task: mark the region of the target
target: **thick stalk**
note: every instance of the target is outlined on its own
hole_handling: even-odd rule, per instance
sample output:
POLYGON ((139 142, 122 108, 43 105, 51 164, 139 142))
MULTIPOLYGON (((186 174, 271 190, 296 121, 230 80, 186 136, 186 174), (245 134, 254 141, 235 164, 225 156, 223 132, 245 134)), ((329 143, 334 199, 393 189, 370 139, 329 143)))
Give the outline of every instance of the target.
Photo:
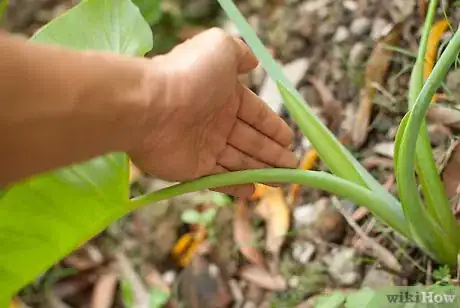
POLYGON ((132 200, 129 206, 135 208, 167 199, 187 193, 204 189, 209 189, 238 184, 262 182, 260 183, 282 183, 301 184, 327 191, 332 194, 338 195, 367 208, 386 224, 393 228, 402 235, 410 239, 406 221, 402 215, 398 215, 399 212, 391 211, 387 202, 383 199, 378 197, 371 191, 361 186, 327 173, 323 172, 310 171, 287 169, 264 169, 260 170, 241 171, 222 174, 205 177, 192 182, 175 185, 143 196, 132 200))
MULTIPOLYGON (((448 233, 450 237, 454 237, 457 230, 455 217, 452 214, 449 201, 445 192, 444 186, 438 173, 436 163, 432 154, 432 150, 424 119, 420 129, 416 149, 416 169, 418 177, 422 190, 426 207, 429 213, 443 228, 448 233)), ((425 62, 425 58, 429 37, 430 31, 436 12, 438 0, 431 0, 429 5, 418 52, 417 59, 412 72, 409 93, 409 109, 413 107, 418 96, 423 86, 423 74, 425 62)))
MULTIPOLYGON (((402 203, 409 219, 415 222, 418 218, 415 213, 420 212, 419 209, 415 209, 414 198, 419 195, 414 175, 415 159, 416 154, 414 150, 416 147, 420 129, 422 128, 425 116, 431 102, 432 97, 440 86, 449 69, 456 59, 460 48, 460 32, 458 29, 455 34, 435 66, 431 74, 419 94, 409 116, 399 150, 397 172, 398 186, 402 203)), ((438 250, 434 252, 438 254, 446 254, 450 261, 454 258, 458 252, 458 248, 453 249, 451 246, 459 241, 449 233, 445 233, 439 230, 444 222, 431 221, 435 217, 427 216, 427 226, 414 225, 410 228, 418 227, 417 231, 419 235, 424 234, 435 240, 430 245, 435 245, 438 250)))

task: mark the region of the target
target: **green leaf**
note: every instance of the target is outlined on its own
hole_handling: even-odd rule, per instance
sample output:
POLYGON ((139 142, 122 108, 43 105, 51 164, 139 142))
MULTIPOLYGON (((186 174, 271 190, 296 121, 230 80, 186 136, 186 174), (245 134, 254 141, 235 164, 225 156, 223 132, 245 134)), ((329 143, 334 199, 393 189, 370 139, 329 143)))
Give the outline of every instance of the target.
MULTIPOLYGON (((29 179, 6 190, 0 201, 0 303, 7 299, 58 261, 98 233, 115 220, 129 212, 132 208, 128 202, 129 195, 128 186, 128 163, 126 155, 122 153, 113 153, 106 156, 95 158, 83 164, 75 165, 29 179)), ((86 0, 53 21, 38 32, 32 40, 41 42, 62 45, 79 50, 105 50, 134 56, 143 54, 151 48, 152 42, 149 27, 130 0, 86 0)))
POLYGON ((452 238, 450 233, 446 233, 436 219, 427 214, 426 210, 421 203, 414 172, 415 166, 415 150, 420 130, 422 126, 433 95, 439 87, 444 77, 455 60, 460 49, 460 30, 457 31, 436 64, 426 83, 424 85, 408 118, 406 127, 401 139, 396 168, 396 176, 398 184, 398 190, 402 202, 405 215, 412 231, 412 234, 425 249, 440 262, 451 265, 455 265, 457 261, 457 254, 459 249, 457 238, 452 238))
POLYGON ((138 6, 141 12, 145 19, 149 24, 150 25, 154 25, 159 22, 162 16, 161 0, 133 0, 134 4, 138 6))
POLYGON ((150 296, 149 301, 149 308, 162 308, 168 301, 171 295, 169 292, 166 292, 158 288, 154 288, 150 290, 149 295, 150 296))
POLYGON ((5 12, 8 7, 9 3, 9 0, 0 0, 0 19, 2 18, 5 12))
POLYGON ((197 196, 192 199, 195 204, 210 203, 216 206, 221 207, 226 206, 232 204, 232 199, 228 196, 222 193, 212 191, 208 191, 204 193, 197 196))
POLYGON ((217 208, 213 208, 215 207, 205 210, 202 214, 201 212, 201 222, 206 226, 210 225, 214 220, 217 214, 217 208))
POLYGON ((375 291, 369 288, 370 287, 366 287, 359 290, 348 295, 346 300, 345 307, 346 308, 358 308, 367 307, 367 306, 372 300, 375 296, 376 295, 375 291))
POLYGON ((121 282, 121 296, 123 303, 124 306, 128 308, 130 308, 134 306, 134 298, 133 289, 131 285, 127 280, 123 279, 121 282))
POLYGON ((197 211, 192 209, 188 209, 183 212, 181 216, 181 220, 186 223, 191 224, 197 224, 201 222, 201 214, 197 211))
POLYGON ((36 34, 32 39, 37 42, 52 43, 70 47, 76 50, 85 50, 89 49, 93 50, 113 52, 121 54, 134 55, 143 55, 152 49, 153 43, 153 36, 149 26, 139 13, 139 10, 133 4, 131 0, 84 0, 77 6, 58 17, 39 31, 36 34))
POLYGON ((345 301, 346 297, 344 293, 337 291, 335 291, 330 294, 325 296, 323 296, 319 297, 315 303, 314 307, 317 308, 337 308, 342 307, 342 305, 345 301))

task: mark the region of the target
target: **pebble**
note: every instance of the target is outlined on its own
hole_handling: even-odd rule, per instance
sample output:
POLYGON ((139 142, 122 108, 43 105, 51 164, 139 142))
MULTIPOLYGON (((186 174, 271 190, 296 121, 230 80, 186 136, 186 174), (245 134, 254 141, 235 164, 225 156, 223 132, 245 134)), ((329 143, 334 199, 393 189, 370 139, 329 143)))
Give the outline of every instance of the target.
POLYGON ((347 0, 349 1, 343 1, 343 4, 344 8, 348 10, 353 12, 357 10, 359 8, 359 4, 355 1, 347 0))
POLYGON ((366 287, 373 288, 379 288, 383 286, 398 285, 395 280, 399 279, 398 278, 390 273, 386 271, 379 269, 375 267, 372 267, 366 274, 363 280, 362 284, 362 288, 366 287))
POLYGON ((373 40, 377 40, 387 33, 388 32, 390 25, 385 19, 381 18, 376 18, 373 23, 371 31, 371 37, 373 40))
POLYGON ((382 142, 377 144, 373 147, 373 151, 377 154, 390 158, 393 158, 394 154, 394 146, 395 148, 394 142, 382 142))
POLYGON ((328 270, 331 275, 338 284, 342 286, 350 286, 358 282, 360 278, 358 271, 358 260, 356 250, 352 248, 346 247, 340 247, 332 250, 330 255, 326 256, 324 262, 329 266, 328 270))
POLYGON ((336 31, 334 35, 333 40, 334 42, 339 43, 346 41, 349 38, 350 34, 348 30, 345 26, 339 26, 336 31))
POLYGON ((296 228, 306 227, 306 226, 310 225, 316 220, 317 216, 317 210, 313 204, 305 204, 307 205, 303 205, 296 207, 293 214, 294 218, 294 223, 296 228))
MULTIPOLYGON (((259 92, 259 97, 264 101, 270 106, 273 111, 280 113, 283 104, 283 100, 278 90, 277 85, 271 78, 267 77, 264 81, 259 92)), ((291 83, 295 86, 299 83, 304 76, 310 65, 310 61, 306 58, 299 58, 285 65, 283 68, 284 73, 291 83)))
POLYGON ((162 280, 169 286, 171 286, 174 282, 177 276, 175 271, 171 270, 169 270, 162 274, 162 280))
POLYGON ((314 253, 315 253, 316 248, 312 243, 305 241, 301 242, 295 242, 293 245, 292 255, 293 259, 300 263, 304 265, 308 263, 312 258, 314 253))
POLYGON ((350 29, 351 33, 357 36, 363 35, 369 32, 371 26, 371 22, 369 18, 364 17, 360 17, 355 19, 354 19, 350 27, 350 29))
POLYGON ((365 44, 361 42, 356 42, 352 47, 350 51, 349 58, 349 64, 353 66, 356 66, 364 62, 364 59, 366 54, 367 48, 365 44))

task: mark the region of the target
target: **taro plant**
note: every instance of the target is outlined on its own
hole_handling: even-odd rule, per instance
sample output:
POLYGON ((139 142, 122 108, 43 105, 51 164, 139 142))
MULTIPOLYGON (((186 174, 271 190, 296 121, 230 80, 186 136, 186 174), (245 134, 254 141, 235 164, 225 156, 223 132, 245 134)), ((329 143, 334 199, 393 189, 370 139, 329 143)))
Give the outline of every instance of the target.
MULTIPOLYGON (((423 66, 428 34, 435 15, 437 0, 431 1, 423 32, 417 60, 412 73, 408 112, 401 123, 396 140, 395 166, 400 201, 387 191, 369 174, 316 116, 294 87, 290 83, 231 0, 219 0, 220 4, 237 27, 272 79, 276 80, 288 110, 305 136, 310 140, 331 173, 283 169, 273 169, 242 171, 205 177, 195 181, 176 185, 129 200, 129 174, 128 158, 125 153, 113 153, 78 164, 40 175, 8 188, 0 193, 0 307, 7 307, 9 299, 24 286, 33 280, 66 255, 100 232, 112 222, 137 208, 189 192, 235 184, 260 182, 297 183, 328 191, 367 208, 383 222, 414 243, 439 262, 451 266, 455 266, 460 245, 459 228, 452 213, 432 155, 424 118, 432 97, 460 51, 460 30, 455 33, 425 84, 423 80, 423 66)), ((100 50, 141 57, 153 47, 152 31, 143 16, 155 16, 155 12, 141 13, 131 0, 83 0, 75 7, 49 23, 34 35, 32 41, 63 45, 78 50, 100 50)))

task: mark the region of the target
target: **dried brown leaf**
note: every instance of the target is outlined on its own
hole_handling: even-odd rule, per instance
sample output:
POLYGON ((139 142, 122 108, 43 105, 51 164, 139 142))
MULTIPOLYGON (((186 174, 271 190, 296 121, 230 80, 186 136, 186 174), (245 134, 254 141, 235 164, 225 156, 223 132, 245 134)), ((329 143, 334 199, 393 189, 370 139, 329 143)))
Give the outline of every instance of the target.
POLYGON ((438 105, 434 105, 429 108, 427 115, 427 118, 430 122, 447 126, 453 129, 460 129, 460 111, 456 109, 446 107, 438 105))
POLYGON ((270 273, 265 269, 260 267, 254 266, 244 266, 240 271, 240 275, 243 279, 248 281, 262 288, 273 291, 282 291, 286 290, 287 286, 286 280, 280 275, 275 275, 270 273))
POLYGON ((234 223, 234 237, 235 241, 238 246, 240 251, 245 256, 247 260, 253 264, 263 267, 265 263, 264 259, 260 251, 256 248, 254 240, 255 238, 255 233, 252 225, 250 219, 250 213, 248 208, 246 202, 242 200, 238 200, 236 204, 236 209, 234 223))
POLYGON ((365 71, 365 85, 361 92, 360 103, 357 112, 352 131, 352 138, 354 147, 359 147, 366 141, 368 133, 369 127, 373 104, 373 99, 376 92, 375 86, 374 84, 382 85, 384 81, 386 73, 390 65, 393 54, 393 51, 388 49, 386 45, 397 45, 400 39, 402 24, 396 24, 393 28, 386 36, 379 41, 372 52, 365 71))
POLYGON ((308 77, 307 80, 314 86, 318 93, 321 99, 323 104, 323 108, 322 113, 326 119, 328 127, 334 132, 338 130, 342 121, 342 117, 343 107, 341 102, 336 99, 332 93, 324 83, 320 80, 314 77, 308 77))
POLYGON ((118 275, 114 273, 109 272, 100 276, 94 287, 91 302, 91 308, 111 308, 113 304, 115 296, 118 279, 118 275))
POLYGON ((290 210, 283 195, 283 191, 279 188, 271 188, 263 197, 256 207, 255 211, 265 222, 267 227, 266 250, 272 254, 276 259, 278 256, 282 245, 283 245, 285 237, 289 229, 290 221, 290 210))
POLYGON ((350 214, 341 207, 340 202, 337 198, 333 197, 332 199, 337 208, 344 217, 348 223, 354 230, 361 239, 355 244, 355 247, 363 252, 367 253, 374 257, 378 260, 384 265, 388 268, 394 271, 399 273, 402 269, 401 265, 395 256, 390 251, 375 240, 368 236, 356 222, 350 214))
POLYGON ((457 199, 458 192, 458 188, 460 184, 460 143, 457 143, 455 147, 450 154, 447 163, 444 168, 442 176, 445 186, 445 190, 448 198, 457 203, 455 199, 457 199))
POLYGON ((223 308, 228 307, 232 300, 232 296, 229 287, 222 278, 220 269, 214 265, 208 263, 206 259, 198 255, 193 259, 188 267, 183 271, 179 286, 179 293, 183 303, 189 308, 223 308))

